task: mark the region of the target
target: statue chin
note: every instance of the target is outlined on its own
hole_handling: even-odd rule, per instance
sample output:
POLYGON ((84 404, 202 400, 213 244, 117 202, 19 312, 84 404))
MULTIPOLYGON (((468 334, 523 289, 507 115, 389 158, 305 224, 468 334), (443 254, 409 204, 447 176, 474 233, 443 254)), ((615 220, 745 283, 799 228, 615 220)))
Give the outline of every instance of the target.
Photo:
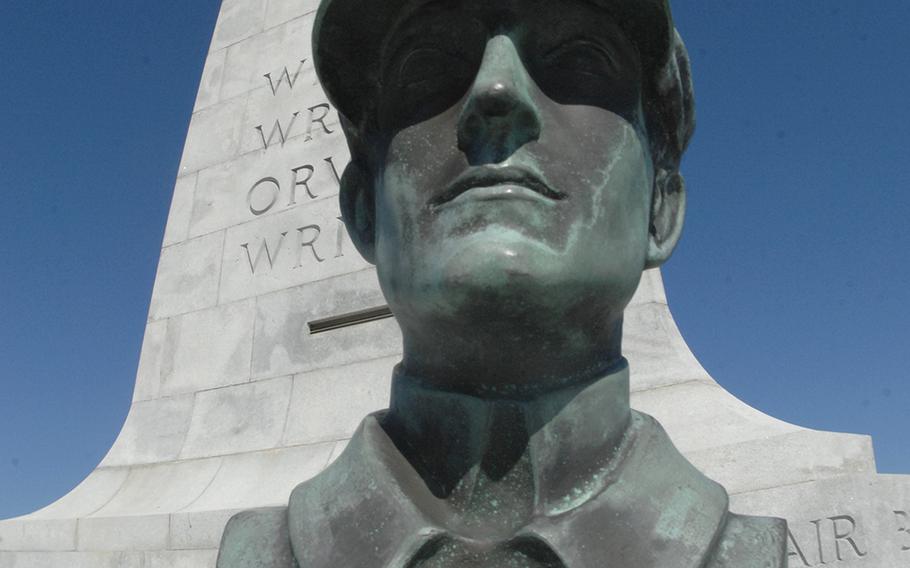
POLYGON ((565 310, 572 299, 568 291, 578 292, 572 277, 561 265, 565 259, 548 247, 514 231, 487 229, 469 236, 449 240, 432 254, 419 259, 411 258, 406 270, 403 262, 394 260, 388 265, 380 260, 378 271, 384 294, 398 317, 414 316, 440 320, 455 319, 461 322, 466 316, 485 322, 527 320, 542 316, 551 320, 551 309, 565 310), (405 270, 409 273, 402 277, 405 270))
POLYGON ((568 277, 568 273, 502 253, 502 249, 496 249, 497 254, 459 256, 432 273, 434 279, 426 285, 386 293, 404 335, 403 369, 444 390, 451 389, 466 393, 528 393, 560 387, 587 376, 592 369, 599 371, 620 356, 622 312, 602 283, 568 277))

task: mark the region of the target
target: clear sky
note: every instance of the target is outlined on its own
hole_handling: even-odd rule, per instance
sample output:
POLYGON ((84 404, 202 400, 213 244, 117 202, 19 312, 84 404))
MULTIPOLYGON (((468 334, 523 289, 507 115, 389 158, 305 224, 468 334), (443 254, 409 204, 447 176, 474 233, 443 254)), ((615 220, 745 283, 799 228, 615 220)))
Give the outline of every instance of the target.
MULTIPOLYGON (((683 168, 689 184, 689 217, 684 241, 664 272, 672 310, 692 349, 715 378, 738 397, 776 417, 813 428, 873 434, 880 471, 910 473, 910 227, 910 109, 910 49, 906 42, 910 5, 906 0, 767 0, 760 2, 675 0, 676 21, 692 53, 700 124, 683 168)), ((0 518, 26 513, 62 497, 94 468, 112 444, 128 411, 162 235, 187 125, 219 2, 215 0, 95 0, 5 2, 0 10, 0 425, 0 518)))

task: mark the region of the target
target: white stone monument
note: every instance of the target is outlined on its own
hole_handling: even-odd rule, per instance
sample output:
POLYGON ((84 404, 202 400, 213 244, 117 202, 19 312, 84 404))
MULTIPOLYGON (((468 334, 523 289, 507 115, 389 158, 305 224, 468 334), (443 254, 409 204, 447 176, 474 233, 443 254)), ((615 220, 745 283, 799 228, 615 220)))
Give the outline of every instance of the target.
MULTIPOLYGON (((171 206, 129 416, 115 444, 95 471, 68 495, 38 512, 0 523, 0 567, 214 567, 221 533, 228 518, 240 509, 285 504, 292 487, 320 471, 337 456, 364 414, 386 406, 392 366, 399 360, 400 334, 393 319, 382 318, 383 301, 372 269, 354 250, 338 217, 337 182, 349 156, 337 117, 318 85, 311 61, 310 33, 318 0, 224 0, 203 74, 171 206)), ((670 315, 659 272, 649 272, 627 314, 624 348, 632 368, 633 406, 657 417, 689 460, 730 491, 733 511, 788 518, 790 566, 910 567, 910 476, 877 475, 869 437, 808 430, 771 418, 735 399, 711 378, 690 352, 670 315)))

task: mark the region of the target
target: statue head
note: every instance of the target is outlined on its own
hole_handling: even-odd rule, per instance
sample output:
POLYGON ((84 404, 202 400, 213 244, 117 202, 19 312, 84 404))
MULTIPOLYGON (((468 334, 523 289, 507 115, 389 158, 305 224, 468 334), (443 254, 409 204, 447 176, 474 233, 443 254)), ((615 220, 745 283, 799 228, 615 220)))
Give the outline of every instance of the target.
POLYGON ((359 252, 376 265, 383 291, 404 332, 406 370, 468 390, 544 388, 596 372, 620 357, 622 315, 646 268, 659 266, 671 255, 681 232, 686 196, 678 165, 694 126, 692 92, 686 51, 675 30, 667 0, 396 0, 381 2, 323 0, 314 28, 314 55, 320 80, 341 116, 352 159, 341 180, 342 214, 359 252))

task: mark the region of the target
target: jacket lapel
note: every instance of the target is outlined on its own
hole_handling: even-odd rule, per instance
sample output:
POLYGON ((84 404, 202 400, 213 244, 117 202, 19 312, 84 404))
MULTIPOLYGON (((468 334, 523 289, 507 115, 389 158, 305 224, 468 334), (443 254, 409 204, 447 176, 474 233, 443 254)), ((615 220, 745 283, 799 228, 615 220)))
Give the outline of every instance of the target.
POLYGON ((560 516, 540 519, 527 529, 526 534, 544 540, 561 558, 567 568, 633 567, 640 568, 699 568, 707 563, 726 522, 729 498, 722 487, 704 476, 679 454, 660 425, 652 417, 634 412, 631 434, 636 436, 625 459, 618 467, 613 481, 598 495, 583 505, 560 516))

